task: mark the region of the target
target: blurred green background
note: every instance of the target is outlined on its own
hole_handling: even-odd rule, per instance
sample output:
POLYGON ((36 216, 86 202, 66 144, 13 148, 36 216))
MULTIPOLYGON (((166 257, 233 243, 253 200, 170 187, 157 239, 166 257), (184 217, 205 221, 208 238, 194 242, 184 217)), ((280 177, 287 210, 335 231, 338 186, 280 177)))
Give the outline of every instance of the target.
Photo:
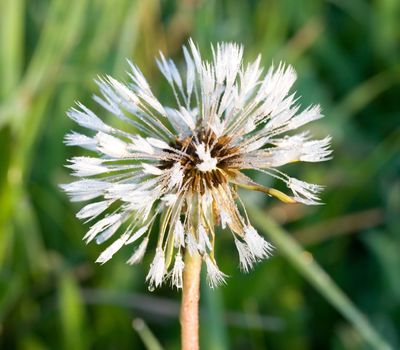
POLYGON ((130 267, 124 263, 131 251, 123 250, 103 267, 93 263, 103 247, 87 245, 81 240, 87 228, 74 217, 80 205, 70 203, 57 186, 72 180, 64 166, 67 158, 80 153, 78 148, 66 148, 62 142, 64 134, 71 129, 80 130, 64 113, 77 99, 99 111, 90 97, 96 90, 93 80, 99 74, 109 74, 126 81, 127 57, 141 67, 159 97, 166 99, 165 84, 152 58, 161 50, 182 65, 181 45, 190 37, 197 41, 203 53, 210 55, 209 42, 234 40, 244 44, 246 59, 254 59, 260 51, 265 66, 283 60, 294 65, 300 75, 296 87, 304 105, 316 102, 322 105, 326 117, 310 126, 316 136, 333 135, 334 160, 321 164, 297 164, 284 169, 300 178, 327 186, 323 196, 324 206, 313 207, 284 205, 254 193, 243 193, 256 227, 278 247, 273 258, 260 264, 248 275, 239 273, 236 249, 229 235, 220 235, 217 256, 221 269, 230 276, 228 285, 212 291, 203 283, 201 338, 202 349, 384 349, 384 340, 395 349, 400 349, 400 133, 399 129, 400 69, 400 0, 219 1, 171 0, 0 0, 0 349, 146 349, 157 349, 151 334, 167 349, 179 349, 179 293, 165 287, 150 294, 144 282, 151 255, 140 266, 130 267))

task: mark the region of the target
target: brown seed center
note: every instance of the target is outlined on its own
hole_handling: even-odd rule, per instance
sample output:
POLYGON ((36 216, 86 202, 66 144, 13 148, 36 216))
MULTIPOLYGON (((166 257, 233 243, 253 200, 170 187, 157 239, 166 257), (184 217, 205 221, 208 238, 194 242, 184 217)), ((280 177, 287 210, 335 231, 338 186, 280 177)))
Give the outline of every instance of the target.
MULTIPOLYGON (((228 181, 229 176, 231 176, 233 171, 238 168, 240 157, 239 148, 230 145, 231 139, 227 136, 222 136, 218 138, 212 130, 201 130, 195 135, 189 136, 184 139, 178 139, 169 145, 174 149, 178 150, 180 155, 180 162, 184 170, 183 184, 187 184, 192 191, 204 194, 206 188, 212 188, 228 181), (196 151, 199 144, 203 144, 208 151, 211 157, 216 160, 216 168, 209 171, 200 171, 197 166, 203 162, 196 151)), ((158 168, 163 169, 170 169, 176 162, 176 160, 163 160, 158 168)), ((167 153, 175 153, 171 150, 163 150, 167 153)))

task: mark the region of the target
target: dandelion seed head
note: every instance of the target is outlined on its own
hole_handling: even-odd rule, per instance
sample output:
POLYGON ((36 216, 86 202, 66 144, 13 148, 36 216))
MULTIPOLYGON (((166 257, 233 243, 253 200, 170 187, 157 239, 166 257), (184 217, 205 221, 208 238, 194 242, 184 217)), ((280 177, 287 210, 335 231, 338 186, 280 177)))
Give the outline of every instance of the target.
POLYGON ((243 63, 243 46, 233 43, 220 43, 212 47, 212 60, 204 60, 193 40, 183 47, 184 63, 183 70, 161 54, 156 64, 170 86, 175 105, 167 107, 154 95, 146 79, 137 66, 130 62, 129 81, 121 82, 109 76, 95 80, 100 92, 93 100, 128 128, 116 128, 106 123, 90 109, 79 103, 68 112, 68 116, 88 131, 88 135, 75 132, 69 133, 64 139, 65 145, 81 147, 92 152, 90 156, 75 157, 69 160, 67 166, 79 180, 61 186, 74 201, 96 201, 86 204, 77 214, 78 218, 92 223, 84 238, 86 242, 109 243, 96 261, 102 264, 110 260, 118 250, 131 245, 136 247, 126 263, 135 264, 142 260, 151 240, 158 243, 146 279, 151 289, 161 286, 169 277, 173 286, 181 289, 184 267, 182 256, 186 251, 191 255, 199 253, 203 258, 210 286, 215 287, 224 283, 226 276, 217 266, 214 247, 218 240, 217 225, 231 232, 238 252, 241 271, 248 272, 257 262, 271 256, 273 248, 251 225, 236 191, 236 186, 261 191, 289 203, 320 204, 319 197, 322 187, 286 175, 280 168, 288 163, 325 161, 331 158, 330 137, 313 141, 308 133, 294 130, 322 117, 320 105, 313 105, 302 109, 297 95, 291 90, 297 76, 293 67, 280 62, 263 73, 260 56, 254 61, 247 64, 243 63), (288 194, 258 184, 242 172, 249 168, 282 182, 287 186, 288 194), (158 233, 152 228, 156 218, 161 218, 158 233), (131 134, 132 126, 137 132, 131 134))

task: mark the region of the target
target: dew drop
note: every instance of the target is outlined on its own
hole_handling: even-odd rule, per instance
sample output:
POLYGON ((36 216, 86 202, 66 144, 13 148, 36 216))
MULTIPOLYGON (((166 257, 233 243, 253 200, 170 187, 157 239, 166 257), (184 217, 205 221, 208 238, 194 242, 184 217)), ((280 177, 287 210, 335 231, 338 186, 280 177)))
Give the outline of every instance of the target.
POLYGON ((153 285, 149 285, 148 288, 149 291, 152 292, 155 290, 154 286, 153 285))

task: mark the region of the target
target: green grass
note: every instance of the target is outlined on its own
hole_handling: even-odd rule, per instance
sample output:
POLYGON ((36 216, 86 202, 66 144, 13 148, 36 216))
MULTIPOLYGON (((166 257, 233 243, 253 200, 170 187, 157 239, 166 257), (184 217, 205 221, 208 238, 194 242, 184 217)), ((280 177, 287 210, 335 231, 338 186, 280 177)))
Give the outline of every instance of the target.
POLYGON ((274 257, 258 266, 247 276, 237 270, 237 255, 232 241, 221 232, 217 249, 218 260, 224 272, 230 275, 227 286, 214 291, 203 288, 201 341, 203 349, 380 349, 400 347, 400 280, 397 275, 400 268, 400 138, 398 97, 400 93, 400 2, 395 0, 365 1, 227 1, 29 0, 0 0, 0 349, 134 349, 159 347, 158 342, 166 349, 179 349, 178 293, 165 288, 150 294, 144 282, 150 258, 137 268, 124 265, 125 251, 103 266, 93 263, 102 248, 81 241, 86 228, 74 216, 79 206, 70 203, 57 185, 71 180, 64 166, 67 158, 81 151, 65 147, 62 142, 65 133, 75 127, 64 113, 77 99, 96 109, 90 97, 95 90, 93 80, 99 74, 111 74, 124 81, 129 57, 144 71, 157 95, 167 102, 162 79, 153 58, 160 50, 182 63, 180 47, 191 36, 206 53, 210 41, 232 40, 244 43, 246 58, 253 59, 261 51, 265 67, 282 59, 294 65, 300 76, 296 86, 305 103, 321 103, 326 117, 311 126, 316 136, 333 135, 334 160, 322 164, 304 164, 284 169, 306 180, 327 185, 322 199, 326 204, 320 207, 284 206, 259 194, 243 194, 255 223, 277 246, 274 257), (136 318, 136 330, 131 326, 136 318))

